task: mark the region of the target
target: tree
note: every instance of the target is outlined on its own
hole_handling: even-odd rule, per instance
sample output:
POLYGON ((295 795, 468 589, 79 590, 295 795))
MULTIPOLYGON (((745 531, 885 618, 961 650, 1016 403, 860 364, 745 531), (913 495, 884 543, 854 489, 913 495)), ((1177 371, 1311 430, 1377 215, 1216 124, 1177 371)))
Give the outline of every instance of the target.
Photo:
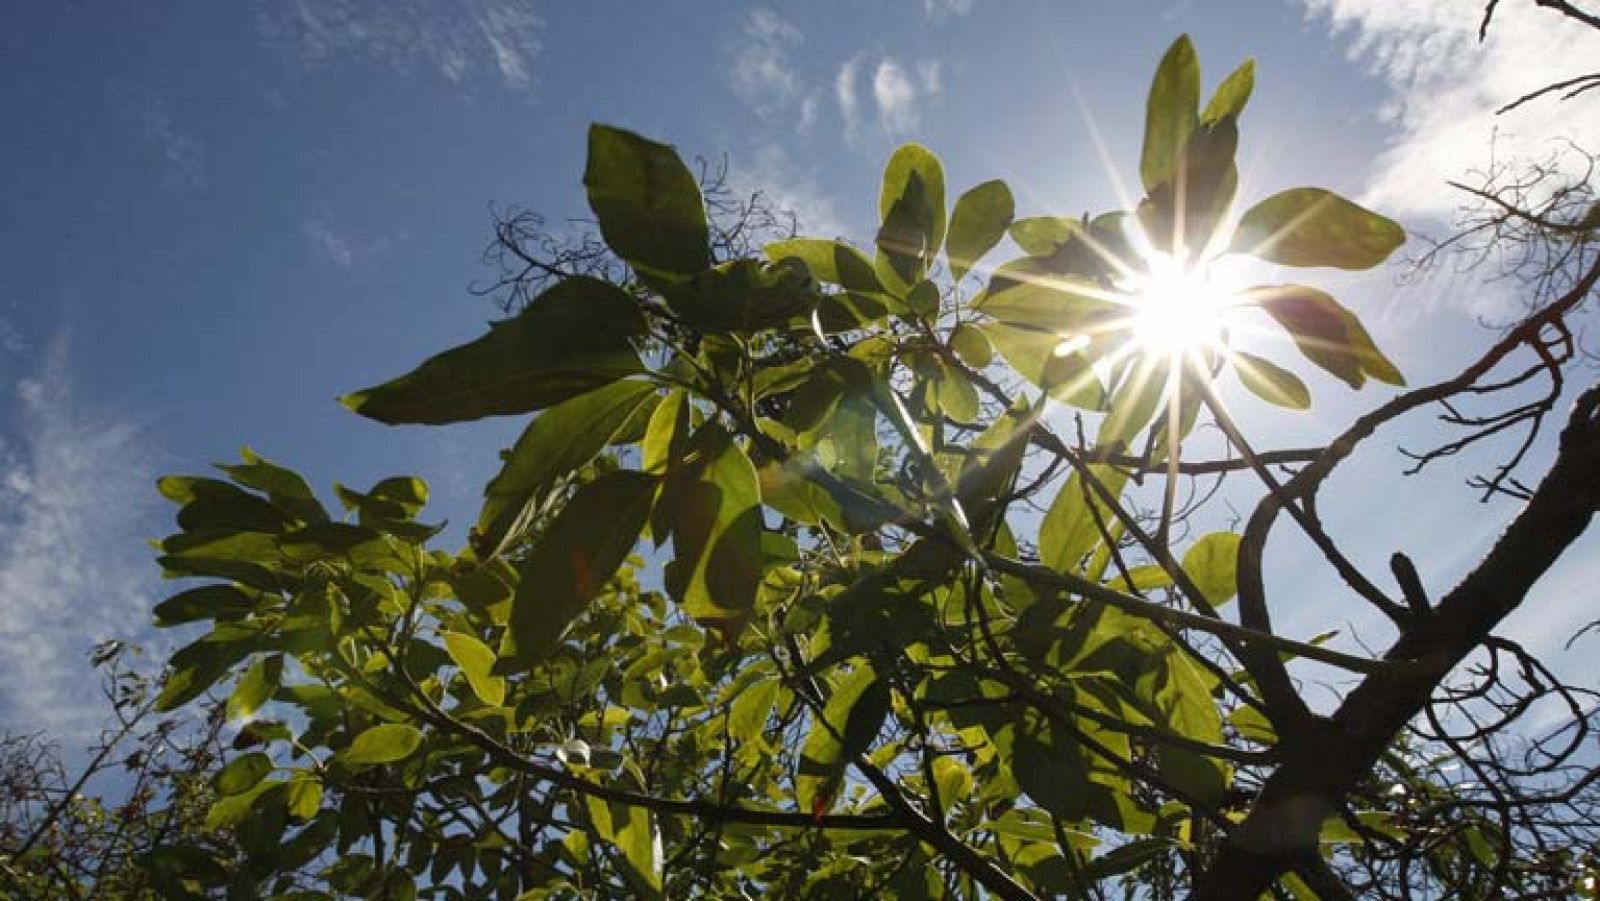
POLYGON ((116 723, 102 735, 82 769, 70 773, 56 746, 42 734, 6 732, 0 739, 0 895, 9 898, 82 898, 155 899, 226 877, 218 859, 236 864, 244 850, 205 824, 208 810, 217 797, 212 784, 224 752, 220 739, 224 720, 221 704, 200 709, 198 721, 155 714, 149 676, 126 662, 140 651, 115 641, 100 643, 91 654, 93 664, 104 671, 104 691, 116 723), (101 791, 106 780, 121 781, 115 789, 101 791))
POLYGON ((395 476, 362 491, 334 486, 343 517, 329 513, 300 475, 249 451, 215 477, 169 476, 160 488, 180 509, 160 562, 170 576, 206 579, 156 608, 162 624, 201 623, 209 630, 175 654, 156 708, 173 711, 227 681, 250 747, 221 770, 209 824, 250 836, 230 892, 297 897, 1004 897, 1143 895, 1348 897, 1360 893, 1532 894, 1580 890, 1594 874, 1593 769, 1545 744, 1520 785, 1505 743, 1522 701, 1496 696, 1513 664, 1543 693, 1565 691, 1494 628, 1586 527, 1600 501, 1600 386, 1579 395, 1547 472, 1528 488, 1507 468, 1484 484, 1527 500, 1498 543, 1453 590, 1430 596, 1399 554, 1390 588, 1351 560, 1318 518, 1317 493, 1364 442, 1404 414, 1443 403, 1467 434, 1420 463, 1552 414, 1574 342, 1563 325, 1600 278, 1592 252, 1568 288, 1534 307, 1456 377, 1396 394, 1320 448, 1257 450, 1217 394, 1234 377, 1260 401, 1304 410, 1311 389, 1287 367, 1237 347, 1241 323, 1283 330, 1306 360, 1354 388, 1404 380, 1350 309, 1311 285, 1272 285, 1222 295, 1204 280, 1213 258, 1238 253, 1290 267, 1373 268, 1404 242, 1398 224, 1320 188, 1293 188, 1249 204, 1235 222, 1237 124, 1253 89, 1253 63, 1236 68, 1203 106, 1195 50, 1181 38, 1162 59, 1149 95, 1138 207, 1096 216, 1017 216, 1009 188, 990 180, 948 202, 944 172, 930 150, 906 144, 887 163, 872 246, 793 236, 761 248, 716 240, 696 177, 671 148, 615 127, 593 126, 584 183, 600 243, 541 245, 536 231, 499 229, 513 315, 409 373, 343 399, 354 412, 385 423, 439 423, 534 413, 490 484, 466 549, 431 549, 424 483, 395 476), (1379 656, 1351 654, 1276 631, 1263 579, 1265 542, 1280 524, 1304 534, 1357 596, 1390 620, 1399 638, 1379 656), (1296 684, 1297 660, 1340 669, 1360 681, 1333 711, 1313 709, 1296 684), (1209 483, 1256 479, 1258 501, 1238 533, 1206 501, 1209 483), (1465 412, 1460 404, 1524 390, 1544 377, 1558 385, 1534 415, 1465 412), (1442 705, 1471 714, 1498 705, 1504 715, 1468 741, 1438 723, 1442 705), (1442 755, 1501 780, 1514 796, 1451 778, 1442 755), (1229 454, 1198 459, 1188 438, 1203 426, 1223 433, 1229 454), (1478 661, 1489 689, 1462 688, 1451 674, 1478 661), (1008 237, 1023 255, 994 267, 978 264, 1008 237))

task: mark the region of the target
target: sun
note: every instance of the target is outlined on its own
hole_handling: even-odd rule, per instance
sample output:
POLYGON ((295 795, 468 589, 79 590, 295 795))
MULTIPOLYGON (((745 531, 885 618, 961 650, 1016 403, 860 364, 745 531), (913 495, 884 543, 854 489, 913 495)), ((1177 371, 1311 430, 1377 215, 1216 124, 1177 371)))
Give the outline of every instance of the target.
POLYGON ((1126 304, 1129 308, 1126 324, 1139 352, 1153 357, 1180 358, 1197 351, 1224 350, 1227 340, 1227 313, 1233 299, 1231 293, 1217 285, 1209 266, 1189 267, 1170 257, 1151 255, 1147 272, 1139 273, 1126 286, 1126 304))

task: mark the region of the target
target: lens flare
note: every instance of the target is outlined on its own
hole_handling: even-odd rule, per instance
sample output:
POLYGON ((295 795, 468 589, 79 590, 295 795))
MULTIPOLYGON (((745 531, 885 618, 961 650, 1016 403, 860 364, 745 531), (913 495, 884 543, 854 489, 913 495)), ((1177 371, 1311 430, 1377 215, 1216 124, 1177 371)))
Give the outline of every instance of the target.
POLYGON ((1149 272, 1127 286, 1130 310, 1128 326, 1141 352, 1151 355, 1180 358, 1192 351, 1224 348, 1226 341, 1225 313, 1231 295, 1216 288, 1209 271, 1205 268, 1191 269, 1169 258, 1152 258, 1149 272))

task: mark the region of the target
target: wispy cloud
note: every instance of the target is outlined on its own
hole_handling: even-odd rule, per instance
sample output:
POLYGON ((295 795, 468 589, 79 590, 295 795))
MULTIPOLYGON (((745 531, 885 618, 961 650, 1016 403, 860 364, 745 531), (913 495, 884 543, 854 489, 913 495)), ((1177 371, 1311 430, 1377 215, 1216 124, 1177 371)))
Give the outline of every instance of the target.
POLYGON ((822 186, 818 173, 802 162, 783 142, 774 141, 758 145, 749 153, 743 154, 729 167, 728 184, 735 196, 746 196, 759 191, 776 209, 794 213, 804 233, 812 235, 844 235, 844 223, 822 186))
POLYGON ((375 263, 388 256, 405 237, 404 233, 380 234, 374 236, 360 235, 336 226, 328 215, 318 214, 307 220, 302 227, 302 233, 315 255, 340 268, 348 270, 375 263))
POLYGON ((880 127, 888 135, 905 134, 916 129, 920 123, 922 105, 938 96, 942 90, 940 66, 934 63, 919 67, 916 78, 894 59, 885 59, 877 65, 872 82, 873 97, 877 108, 880 127))
POLYGON ((12 383, 4 407, 15 411, 0 437, 0 640, 7 652, 0 656, 0 720, 13 728, 46 729, 63 738, 82 738, 104 722, 108 709, 97 693, 97 680, 89 671, 85 653, 97 640, 135 636, 146 629, 158 584, 149 553, 136 536, 150 533, 155 505, 152 483, 160 458, 142 427, 122 414, 96 409, 73 394, 66 340, 59 339, 48 346, 30 375, 12 383))
POLYGON ((1423 0, 1302 0, 1310 17, 1351 38, 1349 53, 1386 81, 1392 95, 1382 114, 1393 125, 1394 137, 1387 150, 1376 159, 1369 178, 1367 200, 1402 215, 1441 218, 1451 215, 1460 198, 1443 183, 1489 163, 1491 148, 1498 159, 1548 157, 1557 139, 1567 138, 1587 147, 1600 146, 1600 92, 1564 102, 1549 97, 1497 116, 1495 110, 1528 92, 1579 73, 1580 62, 1600 49, 1600 35, 1545 10, 1502 5, 1486 40, 1479 43, 1477 32, 1482 8, 1423 0))
POLYGON ((406 73, 425 68, 455 84, 485 75, 497 78, 512 90, 529 87, 534 81, 533 62, 542 50, 543 21, 529 0, 294 0, 288 3, 262 2, 257 9, 261 30, 269 40, 286 46, 305 67, 314 68, 340 58, 356 57, 406 73))
POLYGON ((858 88, 859 77, 870 71, 869 89, 881 131, 889 136, 902 135, 913 131, 920 125, 922 112, 927 105, 937 100, 943 90, 943 70, 939 62, 922 62, 912 71, 890 56, 882 58, 872 67, 857 56, 838 67, 835 78, 835 94, 844 128, 846 138, 852 140, 859 134, 862 111, 858 88))
POLYGON ((856 74, 859 61, 852 59, 839 66, 835 80, 835 92, 844 126, 846 139, 853 139, 858 127, 859 105, 856 93, 856 74))
POLYGON ((756 8, 748 13, 739 34, 729 74, 732 89, 761 116, 770 118, 792 109, 802 101, 804 86, 792 55, 803 44, 803 35, 797 27, 770 9, 756 8))
POLYGON ((975 4, 975 0, 923 0, 924 13, 931 19, 939 19, 947 17, 964 17, 973 11, 975 4))
POLYGON ((178 122, 164 94, 152 88, 113 84, 110 93, 112 101, 120 108, 123 117, 139 141, 150 147, 164 159, 170 179, 189 188, 206 185, 207 154, 205 145, 178 122))

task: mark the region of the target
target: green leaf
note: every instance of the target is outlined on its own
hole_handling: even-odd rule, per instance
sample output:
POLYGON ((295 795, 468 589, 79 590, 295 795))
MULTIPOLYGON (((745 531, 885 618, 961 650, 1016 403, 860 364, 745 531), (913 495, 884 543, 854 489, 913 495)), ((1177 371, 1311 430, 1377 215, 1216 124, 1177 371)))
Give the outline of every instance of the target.
POLYGON ((1234 362, 1234 370, 1246 388, 1262 399, 1277 405, 1296 410, 1308 410, 1311 403, 1310 393, 1304 382, 1292 373, 1263 358, 1240 351, 1232 351, 1234 362))
POLYGON ((947 807, 967 799, 972 793, 974 782, 972 774, 959 758, 948 755, 941 755, 934 760, 932 766, 935 781, 942 801, 947 807))
POLYGON ((950 220, 949 233, 946 239, 946 252, 953 281, 959 282, 968 270, 1004 236, 1014 217, 1014 199, 1008 186, 1002 180, 990 180, 970 189, 957 200, 950 220))
POLYGON ((1351 311, 1341 306, 1346 318, 1349 339, 1356 352, 1365 373, 1378 381, 1395 386, 1405 386, 1405 379, 1398 369, 1378 348, 1368 332, 1357 316, 1351 311))
POLYGON ((1018 785, 1033 801, 1059 819, 1069 822, 1083 820, 1089 812, 1088 794, 1091 786, 1078 742, 1066 734, 1054 734, 1050 728, 1042 728, 1036 733, 1018 731, 1012 742, 1012 754, 1008 762, 1018 785))
POLYGON ((270 501, 281 510, 307 523, 328 520, 327 514, 302 476, 265 458, 246 447, 241 452, 242 464, 222 465, 217 467, 243 486, 266 492, 270 501))
POLYGON ((356 736, 348 748, 339 754, 338 759, 348 765, 367 765, 393 763, 411 756, 420 746, 424 737, 422 732, 409 724, 386 723, 371 727, 356 736))
POLYGON ((643 381, 623 380, 573 398, 543 412, 529 424, 510 451, 500 472, 490 481, 485 490, 486 499, 477 526, 482 546, 504 550, 507 538, 516 539, 514 526, 536 507, 544 503, 552 490, 571 474, 591 461, 612 439, 653 394, 654 387, 643 381))
POLYGON ((1097 432, 1096 445, 1099 450, 1109 451, 1120 450, 1127 452, 1140 432, 1150 423, 1167 398, 1168 369, 1162 361, 1151 357, 1140 357, 1129 367, 1108 406, 1108 411, 1097 432))
POLYGON ((430 358, 411 373, 340 399, 356 413, 387 423, 451 423, 497 415, 518 414, 546 408, 642 370, 642 364, 628 339, 644 332, 643 318, 633 298, 616 286, 594 279, 573 276, 551 287, 516 317, 494 323, 485 336, 430 358))
POLYGON ((471 634, 457 632, 447 632, 441 635, 446 651, 465 676, 472 691, 482 702, 492 707, 497 707, 505 703, 506 683, 504 678, 491 674, 496 660, 495 651, 471 634))
POLYGON ((952 332, 949 338, 949 346, 965 364, 976 370, 981 370, 989 366, 993 359, 994 351, 992 344, 981 329, 970 323, 961 323, 952 332))
POLYGON ((509 631, 515 654, 502 654, 525 666, 545 659, 558 646, 568 625, 604 587, 636 545, 650 512, 659 480, 636 471, 615 471, 579 487, 518 566, 521 574, 512 605, 509 631))
POLYGON ((1219 606, 1237 595, 1237 563, 1241 536, 1230 532, 1217 532, 1204 535, 1190 547, 1183 559, 1183 569, 1211 606, 1219 606))
POLYGON ((902 286, 910 286, 923 277, 943 241, 946 227, 943 171, 936 156, 920 145, 904 144, 894 153, 886 166, 880 199, 880 215, 882 223, 875 242, 891 276, 902 286))
POLYGON ((237 826, 246 820, 258 799, 284 784, 277 780, 265 780, 259 782, 249 789, 237 794, 223 796, 213 803, 208 811, 204 825, 207 830, 215 830, 237 826))
POLYGON ((1210 124, 1230 116, 1236 119, 1241 115, 1244 108, 1253 93, 1255 69, 1255 60, 1247 59, 1220 84, 1200 116, 1200 124, 1210 124))
POLYGON ((1191 259, 1201 256, 1210 246, 1216 229, 1231 208, 1238 182, 1238 173, 1234 161, 1238 138, 1236 120, 1230 116, 1192 129, 1173 165, 1174 172, 1171 177, 1151 189, 1136 211, 1142 230, 1155 248, 1191 259))
POLYGON ((644 472, 654 475, 663 474, 683 456, 688 440, 688 432, 692 409, 686 393, 681 389, 673 389, 657 406, 652 414, 641 445, 641 467, 644 472))
MULTIPOLYGON (((1211 679, 1185 652, 1176 651, 1169 655, 1162 673, 1164 680, 1156 692, 1154 700, 1167 725, 1174 733, 1204 742, 1218 744, 1222 742, 1221 716, 1213 697, 1211 679)), ((1223 803, 1232 772, 1226 763, 1193 750, 1162 744, 1158 748, 1158 768, 1163 777, 1207 805, 1219 806, 1223 803)))
POLYGON ((1272 262, 1299 267, 1333 267, 1350 270, 1370 269, 1386 260, 1405 240, 1405 232, 1397 223, 1328 191, 1317 188, 1304 187, 1283 191, 1258 203, 1243 215, 1229 248, 1272 262))
POLYGON ((610 249, 640 271, 655 274, 692 275, 710 264, 709 231, 704 204, 694 176, 671 147, 643 138, 636 133, 596 123, 589 128, 588 156, 584 179, 589 204, 599 223, 601 233, 610 249))
POLYGON ((620 806, 612 812, 614 835, 614 842, 621 851, 631 870, 654 892, 661 891, 664 860, 662 839, 653 814, 648 808, 637 806, 620 806))
POLYGON ((1142 182, 1147 192, 1172 177, 1179 153, 1199 121, 1200 68, 1193 46, 1188 35, 1178 38, 1167 51, 1160 62, 1147 99, 1146 123, 1140 169, 1142 182))
POLYGON ((1133 840, 1117 847, 1089 862, 1082 875, 1086 881, 1096 882, 1133 872, 1174 846, 1172 839, 1153 837, 1133 840))
POLYGON ((237 663, 251 652, 253 646, 248 642, 219 642, 202 638, 174 653, 168 662, 171 669, 155 702, 157 712, 168 712, 185 704, 202 694, 224 676, 237 663))
POLYGON ((1118 575, 1114 583, 1120 590, 1142 592, 1154 589, 1170 587, 1173 583, 1173 578, 1162 566, 1154 564, 1131 567, 1125 575, 1118 575))
POLYGON ((1082 224, 1077 220, 1069 217, 1041 216, 1018 219, 1009 228, 1010 237, 1029 256, 1042 258, 1052 256, 1064 246, 1082 234, 1082 224))
POLYGON ((775 678, 761 680, 744 688, 734 699, 730 705, 728 717, 728 731, 731 738, 740 741, 750 741, 760 736, 764 730, 777 698, 781 683, 775 678))
POLYGON ((223 796, 239 795, 255 787, 276 768, 266 753, 254 752, 234 759, 221 769, 213 779, 213 784, 217 792, 223 796))
POLYGON ((278 533, 287 525, 286 516, 267 500, 224 481, 200 478, 168 477, 161 480, 162 491, 170 496, 179 492, 174 483, 181 479, 185 484, 181 491, 191 498, 180 510, 177 516, 178 526, 187 531, 218 529, 278 533))
POLYGON ((302 775, 289 780, 286 789, 286 805, 289 813, 301 820, 310 820, 320 811, 324 793, 321 783, 314 776, 302 775))
POLYGON ((213 584, 190 589, 173 596, 154 607, 158 627, 165 627, 207 619, 218 619, 225 620, 243 618, 255 608, 256 600, 249 595, 232 585, 213 584))
POLYGON ((942 166, 936 155, 927 148, 915 143, 906 143, 897 148, 886 165, 880 192, 879 215, 881 220, 887 220, 893 208, 904 198, 913 175, 919 180, 926 195, 926 233, 930 247, 938 247, 943 244, 945 235, 945 184, 942 166))
POLYGON ((235 690, 228 700, 226 707, 226 715, 231 720, 238 720, 251 716, 280 686, 283 663, 282 655, 274 654, 260 658, 241 678, 235 690))
POLYGON ((1104 387, 1093 369, 1091 360, 1081 351, 1059 352, 1067 339, 1057 333, 999 323, 991 323, 980 327, 1007 363, 1025 378, 1057 401, 1086 409, 1097 410, 1104 408, 1105 398, 1104 387))
MULTIPOLYGON (((1061 488, 1041 522, 1039 534, 1040 559, 1045 565, 1059 572, 1079 572, 1086 556, 1104 541, 1103 528, 1115 536, 1116 517, 1093 488, 1084 484, 1080 473, 1074 473, 1061 488)), ((1128 478, 1125 471, 1112 466, 1090 465, 1087 470, 1113 498, 1119 496, 1128 478)))
POLYGON ((723 263, 694 275, 686 284, 668 286, 663 292, 674 312, 694 329, 707 334, 731 332, 744 334, 777 327, 808 314, 817 303, 818 297, 806 266, 787 258, 769 264, 747 258, 723 263))
POLYGON ((883 291, 872 263, 862 252, 847 243, 833 240, 809 238, 795 238, 766 245, 763 252, 774 262, 793 258, 802 262, 816 281, 841 286, 847 290, 877 294, 883 291))
POLYGON ((1127 315, 1108 298, 1106 291, 1086 279, 1053 275, 1040 269, 1035 259, 1028 258, 1005 265, 996 271, 987 290, 972 303, 974 308, 998 320, 1054 333, 1058 342, 1073 334, 1091 333, 1103 322, 1127 315))
POLYGON ((1378 349, 1355 315, 1324 292, 1301 284, 1253 288, 1239 294, 1241 301, 1258 305, 1288 331, 1303 355, 1312 362, 1343 380, 1353 388, 1361 388, 1368 375, 1391 384, 1403 384, 1403 380, 1393 365, 1378 349))
POLYGON ((754 601, 762 573, 760 488, 756 470, 742 449, 721 426, 713 423, 702 428, 692 439, 690 453, 698 462, 672 476, 661 498, 663 521, 670 530, 675 558, 668 564, 663 577, 669 592, 691 617, 704 622, 719 622, 741 627, 754 601))
POLYGON ((796 781, 797 796, 802 811, 818 817, 828 810, 842 784, 845 770, 851 759, 867 750, 888 714, 890 697, 887 684, 880 681, 872 667, 864 662, 859 663, 841 679, 828 699, 820 719, 814 722, 802 749, 802 757, 796 781))
POLYGON ((937 379, 931 383, 936 391, 938 406, 951 421, 962 424, 972 424, 978 420, 980 411, 979 400, 975 387, 960 370, 941 361, 936 362, 937 379))

